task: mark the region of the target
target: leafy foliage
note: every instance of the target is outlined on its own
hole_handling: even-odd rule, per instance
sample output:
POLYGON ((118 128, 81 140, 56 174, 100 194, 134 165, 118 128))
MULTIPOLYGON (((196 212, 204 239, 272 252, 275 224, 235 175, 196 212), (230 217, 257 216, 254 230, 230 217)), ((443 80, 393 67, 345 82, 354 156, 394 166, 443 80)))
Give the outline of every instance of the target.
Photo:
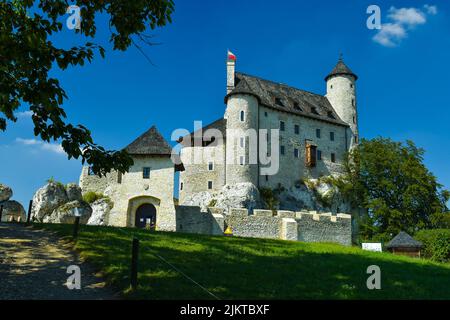
POLYGON ((95 202, 95 201, 100 199, 107 198, 107 197, 100 193, 97 193, 95 192, 90 191, 83 194, 83 200, 88 203, 91 204, 95 202))
MULTIPOLYGON (((58 19, 65 15, 69 2, 64 0, 25 0, 19 1, 0 1, 0 130, 6 130, 7 120, 17 122, 14 112, 22 105, 28 105, 33 114, 34 134, 47 142, 51 140, 61 140, 62 147, 69 158, 81 158, 83 163, 87 162, 92 167, 94 174, 103 175, 114 169, 124 173, 133 163, 131 157, 124 151, 109 151, 94 143, 89 130, 82 125, 73 125, 64 121, 66 114, 62 107, 64 101, 68 96, 57 79, 50 77, 50 72, 58 66, 62 71, 71 66, 81 66, 93 60, 95 50, 104 58, 105 48, 91 42, 68 49, 56 47, 49 38, 62 31, 63 25, 58 19)), ((152 29, 163 26, 170 22, 174 7, 173 0, 110 0, 101 1, 88 0, 73 2, 80 7, 82 20, 81 27, 77 32, 87 37, 95 37, 96 31, 95 18, 97 13, 109 15, 110 37, 114 50, 126 50, 132 44, 141 50, 140 46, 133 36, 141 43, 150 44, 149 37, 143 33, 148 26, 152 29)))
POLYGON ((442 262, 446 262, 450 261, 450 229, 434 229, 430 230, 422 230, 418 232, 415 236, 417 240, 422 242, 424 246, 422 249, 422 253, 424 257, 429 258, 435 261, 442 262))
POLYGON ((270 210, 276 210, 278 206, 279 202, 276 190, 273 190, 269 188, 267 188, 261 187, 263 188, 259 188, 260 195, 262 200, 267 208, 270 210))
POLYGON ((424 150, 415 146, 412 141, 408 141, 404 144, 380 137, 372 140, 362 140, 359 146, 352 151, 347 160, 346 167, 346 176, 336 179, 336 184, 344 195, 354 204, 367 210, 367 214, 359 218, 362 238, 369 239, 376 235, 390 237, 402 230, 412 234, 418 230, 438 227, 442 224, 447 210, 446 204, 450 195, 437 181, 435 176, 426 168, 423 162, 424 150))

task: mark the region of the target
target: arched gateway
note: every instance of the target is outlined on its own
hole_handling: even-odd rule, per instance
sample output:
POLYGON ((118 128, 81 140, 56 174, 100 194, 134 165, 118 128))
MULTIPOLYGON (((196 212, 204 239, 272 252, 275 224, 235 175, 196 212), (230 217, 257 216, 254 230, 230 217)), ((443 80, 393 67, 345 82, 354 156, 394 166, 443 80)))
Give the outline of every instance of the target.
POLYGON ((156 209, 154 205, 152 204, 147 203, 139 206, 135 214, 135 227, 139 228, 143 228, 149 225, 151 229, 154 229, 156 225, 156 209))

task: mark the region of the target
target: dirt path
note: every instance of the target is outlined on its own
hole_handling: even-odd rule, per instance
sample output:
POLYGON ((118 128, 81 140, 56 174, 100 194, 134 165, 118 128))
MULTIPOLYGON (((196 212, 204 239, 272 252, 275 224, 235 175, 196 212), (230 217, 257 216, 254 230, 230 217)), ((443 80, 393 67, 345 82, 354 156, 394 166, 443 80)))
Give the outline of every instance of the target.
POLYGON ((105 286, 103 280, 95 272, 93 268, 79 259, 77 255, 61 243, 57 237, 47 231, 35 229, 18 224, 0 223, 0 300, 9 299, 117 299, 118 295, 110 288, 105 286), (66 280, 71 275, 66 273, 69 265, 79 265, 81 272, 81 290, 69 290, 66 285, 66 280))

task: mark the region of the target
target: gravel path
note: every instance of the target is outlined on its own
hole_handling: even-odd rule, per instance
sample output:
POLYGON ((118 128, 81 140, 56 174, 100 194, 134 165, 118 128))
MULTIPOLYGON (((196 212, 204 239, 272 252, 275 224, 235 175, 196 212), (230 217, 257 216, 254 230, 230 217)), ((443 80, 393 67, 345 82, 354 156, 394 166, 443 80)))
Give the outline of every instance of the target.
POLYGON ((80 261, 79 257, 55 236, 47 231, 34 229, 20 224, 0 223, 0 300, 9 299, 61 299, 65 300, 108 299, 118 299, 119 297, 111 288, 106 286, 102 278, 96 274, 93 268, 84 262, 80 261), (81 290, 69 290, 66 285, 67 278, 71 275, 66 272, 69 265, 79 265, 81 272, 81 290))

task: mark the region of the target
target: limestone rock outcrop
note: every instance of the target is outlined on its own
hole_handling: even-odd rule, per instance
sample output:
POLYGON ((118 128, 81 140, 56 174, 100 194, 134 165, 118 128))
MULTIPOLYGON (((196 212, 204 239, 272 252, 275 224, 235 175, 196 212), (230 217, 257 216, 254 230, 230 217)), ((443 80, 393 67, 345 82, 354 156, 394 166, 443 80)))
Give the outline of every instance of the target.
POLYGON ((2 222, 13 221, 17 222, 21 222, 26 221, 26 213, 24 207, 18 202, 14 200, 9 200, 1 203, 1 206, 3 206, 2 218, 2 222))
POLYGON ((80 216, 80 224, 86 224, 91 216, 92 212, 90 205, 86 202, 78 200, 68 202, 56 208, 50 215, 46 215, 43 219, 43 223, 65 223, 70 224, 74 223, 76 216, 80 216))
POLYGON ((0 185, 0 203, 8 200, 12 197, 13 193, 11 188, 5 185, 1 184, 0 185))
POLYGON ((35 193, 33 197, 33 202, 31 212, 31 218, 33 221, 42 222, 46 216, 51 215, 53 211, 62 205, 69 201, 64 185, 54 182, 49 182, 35 193))
POLYGON ((202 192, 196 193, 184 200, 183 205, 194 206, 199 206, 202 211, 206 211, 208 207, 216 207, 225 209, 227 211, 231 208, 248 208, 250 211, 259 206, 260 196, 257 187, 251 183, 240 183, 232 185, 225 185, 219 192, 202 192))
POLYGON ((65 188, 68 199, 68 201, 82 200, 83 199, 82 195, 82 191, 78 184, 74 183, 68 183, 65 188))
POLYGON ((112 202, 107 198, 104 198, 97 200, 91 204, 92 212, 91 216, 86 224, 91 225, 108 225, 109 215, 110 212, 113 206, 112 202))

